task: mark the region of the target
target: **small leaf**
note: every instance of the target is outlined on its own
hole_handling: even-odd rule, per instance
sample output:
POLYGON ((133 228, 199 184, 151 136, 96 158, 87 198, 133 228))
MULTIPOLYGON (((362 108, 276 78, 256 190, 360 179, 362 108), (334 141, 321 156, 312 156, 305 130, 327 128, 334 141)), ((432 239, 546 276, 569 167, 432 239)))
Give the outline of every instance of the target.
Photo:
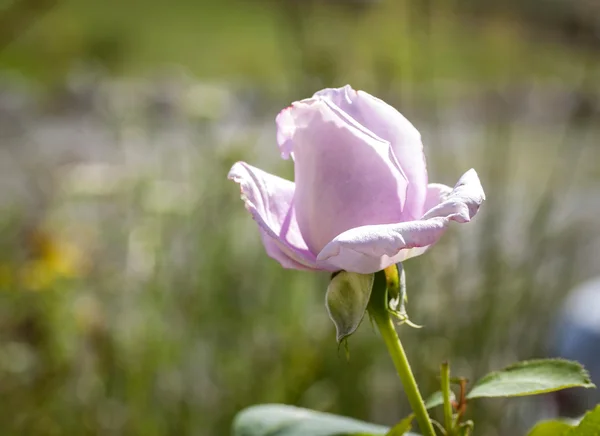
POLYGON ((465 422, 464 422, 459 425, 458 434, 460 436, 471 436, 472 433, 474 428, 474 424, 473 421, 469 420, 465 422))
POLYGON ((596 436, 600 435, 600 404, 595 409, 585 414, 578 426, 570 429, 565 433, 565 436, 596 436))
MULTIPOLYGON (((425 406, 428 410, 429 409, 439 406, 443 404, 443 395, 441 391, 437 391, 430 396, 425 400, 425 406)), ((455 396, 453 392, 451 390, 450 395, 450 400, 453 401, 455 400, 455 396)))
POLYGON ((490 373, 479 380, 468 394, 466 398, 493 397, 507 397, 533 395, 550 392, 573 387, 595 387, 591 381, 588 373, 579 363, 560 359, 540 359, 521 362, 510 366, 500 371, 490 373))
POLYGON ((327 290, 326 297, 326 305, 329 316, 336 326, 337 338, 338 343, 352 334, 359 326, 364 316, 372 290, 374 278, 374 274, 361 274, 342 271, 332 278, 327 290))
POLYGON ((412 426, 412 422, 414 418, 414 414, 412 414, 402 420, 393 427, 385 436, 400 436, 404 435, 411 430, 412 426))
POLYGON ((234 420, 233 427, 233 436, 316 436, 367 435, 382 436, 386 434, 389 428, 349 418, 286 405, 272 404, 252 406, 238 413, 234 420))
POLYGON ((546 421, 538 423, 528 434, 528 436, 559 436, 564 435, 566 431, 572 428, 572 426, 562 421, 553 420, 551 421, 546 421))

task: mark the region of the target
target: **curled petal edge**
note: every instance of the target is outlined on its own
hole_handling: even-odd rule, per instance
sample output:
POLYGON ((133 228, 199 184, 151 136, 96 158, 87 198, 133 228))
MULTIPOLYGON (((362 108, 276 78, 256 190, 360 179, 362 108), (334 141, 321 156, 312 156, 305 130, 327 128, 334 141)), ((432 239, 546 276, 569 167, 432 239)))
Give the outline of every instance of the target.
POLYGON ((278 187, 274 186, 266 187, 267 181, 261 178, 261 174, 281 183, 284 190, 291 191, 286 194, 293 196, 293 182, 277 177, 254 168, 243 162, 237 162, 232 167, 227 177, 240 185, 241 196, 246 208, 258 225, 263 243, 268 255, 276 260, 285 268, 304 270, 335 270, 326 262, 317 262, 314 256, 307 250, 296 247, 278 236, 270 223, 267 210, 260 210, 261 199, 267 198, 278 187))
POLYGON ((328 98, 323 95, 316 93, 313 97, 295 102, 285 108, 276 116, 277 134, 277 141, 280 151, 281 157, 286 160, 290 158, 294 159, 294 136, 297 128, 305 128, 308 123, 311 116, 306 114, 313 114, 327 107, 349 130, 360 133, 373 141, 372 143, 384 148, 386 151, 387 157, 395 168, 408 183, 408 179, 393 150, 393 148, 390 142, 380 137, 358 122, 328 98), (305 114, 304 120, 297 120, 299 112, 305 114))
POLYGON ((462 223, 468 222, 474 217, 485 198, 484 192, 476 172, 472 168, 462 176, 451 192, 447 194, 439 185, 430 186, 440 192, 440 203, 434 206, 419 220, 395 224, 371 225, 351 229, 339 235, 324 247, 317 257, 317 261, 329 263, 343 270, 366 274, 376 272, 393 264, 421 254, 440 239, 451 221, 462 223))

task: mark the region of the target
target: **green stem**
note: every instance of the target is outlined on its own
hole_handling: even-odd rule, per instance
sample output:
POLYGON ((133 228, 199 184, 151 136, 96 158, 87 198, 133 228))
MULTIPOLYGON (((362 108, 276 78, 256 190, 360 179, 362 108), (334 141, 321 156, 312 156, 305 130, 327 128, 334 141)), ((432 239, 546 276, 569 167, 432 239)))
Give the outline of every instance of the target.
POLYGON ((436 436, 423 400, 419 391, 416 381, 412 372, 403 347, 396 332, 390 315, 386 317, 376 316, 374 318, 393 361, 402 383, 412 409, 419 424, 421 430, 425 436, 436 436))
POLYGON ((452 436, 454 431, 453 428, 452 410, 452 406, 450 400, 450 368, 448 362, 444 362, 441 366, 441 387, 443 398, 443 404, 444 420, 446 432, 448 436, 452 436))
POLYGON ((381 273, 376 274, 374 284, 368 309, 380 332, 392 359, 420 428, 424 436, 436 436, 434 429, 410 366, 403 347, 397 334, 391 317, 387 307, 387 293, 385 283, 385 277, 381 280, 381 273))

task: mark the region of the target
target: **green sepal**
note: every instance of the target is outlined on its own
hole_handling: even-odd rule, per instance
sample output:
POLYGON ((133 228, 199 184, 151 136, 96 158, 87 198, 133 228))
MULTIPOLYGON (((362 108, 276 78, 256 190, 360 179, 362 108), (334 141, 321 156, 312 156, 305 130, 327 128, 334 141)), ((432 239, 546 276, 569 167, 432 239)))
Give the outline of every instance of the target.
POLYGON ((374 279, 374 274, 363 274, 341 271, 333 276, 326 291, 326 307, 330 318, 333 322, 336 328, 336 336, 337 342, 341 344, 343 340, 347 338, 356 331, 364 316, 372 291, 374 279))

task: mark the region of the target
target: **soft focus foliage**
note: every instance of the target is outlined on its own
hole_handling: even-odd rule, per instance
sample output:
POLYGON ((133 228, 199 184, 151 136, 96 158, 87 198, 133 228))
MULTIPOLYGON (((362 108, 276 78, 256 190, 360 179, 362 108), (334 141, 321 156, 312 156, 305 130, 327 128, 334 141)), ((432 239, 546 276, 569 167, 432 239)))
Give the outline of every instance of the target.
POLYGON ((538 424, 528 433, 528 436, 592 436, 597 435, 600 431, 600 405, 585 414, 579 422, 570 423, 563 420, 545 421, 538 424))
MULTIPOLYGON (((497 2, 307 1, 181 2, 174 6, 156 1, 107 3, 79 0, 39 8, 21 34, 0 31, 0 248, 0 426, 5 434, 180 434, 225 435, 239 409, 258 403, 288 403, 391 426, 409 413, 385 350, 366 322, 350 339, 348 361, 335 343, 335 334, 324 305, 329 275, 285 270, 265 255, 254 223, 240 204, 238 189, 224 178, 236 160, 260 162, 264 169, 292 179, 292 166, 277 156, 274 117, 280 108, 319 89, 348 83, 382 97, 409 118, 422 133, 431 175, 449 186, 468 168, 476 167, 488 199, 474 223, 448 232, 433 251, 406 263, 411 319, 426 328, 401 330, 403 341, 425 396, 438 388, 439 362, 450 359, 454 374, 473 380, 517 360, 544 356, 557 311, 572 286, 598 273, 599 154, 598 45, 585 29, 596 10, 578 1, 565 2, 555 14, 541 13, 543 0, 498 6, 497 2)), ((477 422, 477 433, 491 436, 524 434, 538 417, 552 416, 551 398, 475 401, 466 414, 477 422)))
MULTIPOLYGON (((279 405, 258 405, 243 411, 236 416, 233 427, 233 436, 301 436, 305 435, 324 436, 355 435, 365 435, 382 436, 388 434, 388 428, 351 419, 291 406, 279 405)), ((397 432, 398 436, 406 433, 397 432)))

